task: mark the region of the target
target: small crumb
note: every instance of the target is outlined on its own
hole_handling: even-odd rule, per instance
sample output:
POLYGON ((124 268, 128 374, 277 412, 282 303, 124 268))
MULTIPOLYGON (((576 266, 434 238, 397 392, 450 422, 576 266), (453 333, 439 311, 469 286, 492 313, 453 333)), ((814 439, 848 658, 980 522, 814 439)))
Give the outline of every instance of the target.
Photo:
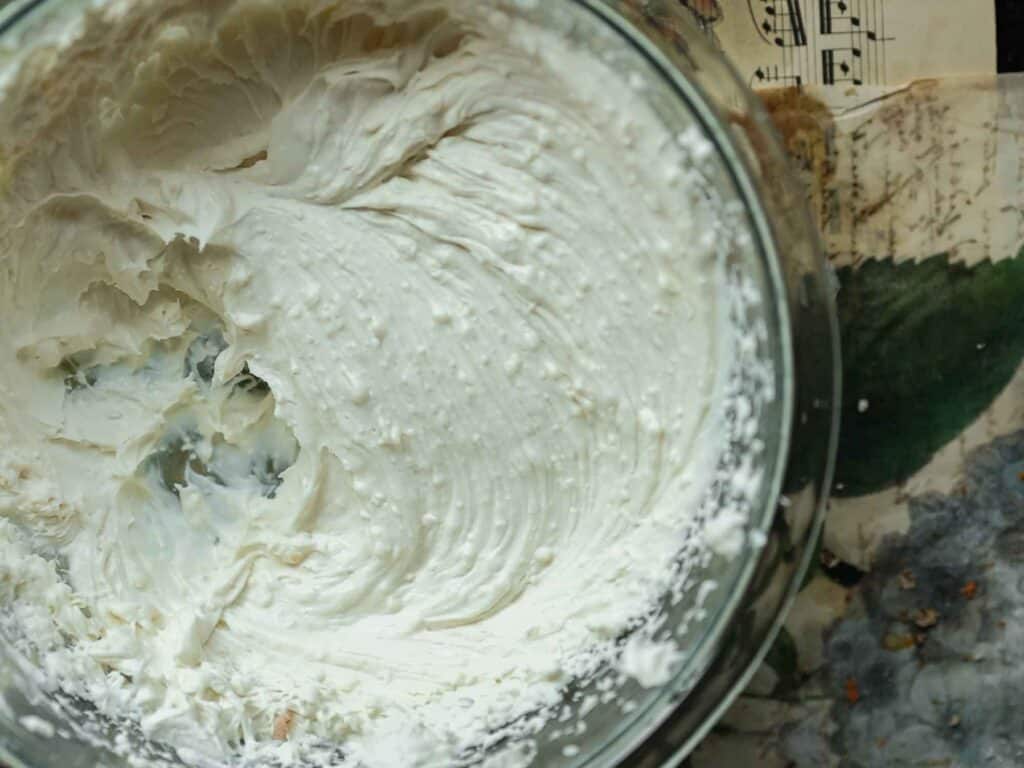
POLYGON ((957 728, 961 723, 961 718, 958 714, 953 714, 950 718, 948 723, 951 728, 957 728))
POLYGON ((904 569, 899 575, 898 577, 900 589, 906 591, 912 590, 916 588, 917 584, 916 578, 913 572, 909 569, 904 569))
POLYGON ((278 741, 282 741, 287 739, 290 733, 295 717, 295 713, 291 710, 287 710, 278 714, 274 721, 272 734, 272 738, 278 741))
POLYGON ((580 752, 580 748, 575 745, 566 745, 562 750, 563 755, 566 757, 573 757, 577 756, 580 752))
POLYGON ((858 683, 853 677, 849 677, 845 682, 844 687, 846 698, 851 705, 855 704, 860 700, 861 696, 858 683))
POLYGON ((977 594, 978 586, 976 581, 970 580, 961 588, 960 593, 962 596, 968 600, 973 600, 977 594))
POLYGON ((538 564, 542 566, 548 566, 554 561, 555 555, 551 547, 541 546, 535 551, 535 559, 538 564))
POLYGON ((370 393, 368 388, 360 384, 355 384, 350 395, 352 403, 356 405, 364 405, 370 400, 370 393))
POLYGON ((914 635, 904 634, 887 634, 883 639, 883 646, 887 651, 896 652, 905 650, 915 647, 916 640, 914 635))
POLYGON ((914 622, 919 628, 924 629, 933 627, 938 623, 939 615, 935 609, 927 608, 915 611, 913 618, 914 622))
POLYGON ((857 409, 858 413, 865 413, 869 408, 869 401, 866 399, 860 399, 857 405, 857 409))

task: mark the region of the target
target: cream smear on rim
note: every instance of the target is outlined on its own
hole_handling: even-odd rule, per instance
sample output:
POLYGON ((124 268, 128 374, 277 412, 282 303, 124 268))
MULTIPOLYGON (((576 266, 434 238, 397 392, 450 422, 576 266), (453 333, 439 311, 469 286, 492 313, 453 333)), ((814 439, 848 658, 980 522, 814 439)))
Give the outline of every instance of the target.
MULTIPOLYGON (((614 640, 673 584, 673 560, 689 537, 719 443, 712 408, 723 354, 715 210, 693 182, 688 144, 670 136, 631 85, 592 56, 528 22, 450 2, 139 0, 94 10, 69 44, 31 53, 7 84, 0 121, 0 592, 9 623, 23 631, 45 676, 111 715, 133 717, 150 738, 214 759, 266 744, 341 743, 344 755, 369 765, 445 765, 514 719, 555 703, 568 680, 614 654, 614 640)), ((665 682, 673 648, 636 642, 625 656, 646 685, 665 682)))

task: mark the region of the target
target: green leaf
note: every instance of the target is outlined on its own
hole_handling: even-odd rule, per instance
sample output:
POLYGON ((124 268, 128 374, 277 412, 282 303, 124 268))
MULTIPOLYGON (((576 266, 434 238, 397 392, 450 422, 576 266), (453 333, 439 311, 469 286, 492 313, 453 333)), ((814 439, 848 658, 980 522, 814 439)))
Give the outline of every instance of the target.
POLYGON ((840 269, 839 316, 843 347, 844 389, 836 494, 863 495, 903 481, 927 463, 933 455, 976 419, 1008 384, 1024 355, 1024 250, 1017 258, 969 267, 950 263, 945 254, 918 263, 868 262, 856 269, 840 269))

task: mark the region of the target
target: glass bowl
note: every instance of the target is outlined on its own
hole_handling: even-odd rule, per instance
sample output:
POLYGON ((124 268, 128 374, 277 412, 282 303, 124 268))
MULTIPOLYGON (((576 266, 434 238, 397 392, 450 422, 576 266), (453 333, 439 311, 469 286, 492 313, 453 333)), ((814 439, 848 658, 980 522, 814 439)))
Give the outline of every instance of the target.
MULTIPOLYGON (((735 296, 728 311, 736 328, 729 372, 756 415, 757 431, 734 430, 718 462, 729 478, 710 492, 742 503, 746 533, 738 556, 708 556, 685 578, 718 583, 713 593, 689 588, 676 600, 666 599, 659 618, 686 656, 667 685, 647 690, 609 670, 573 684, 565 695, 571 729, 557 719, 518 743, 503 743, 463 758, 465 764, 490 764, 498 754, 545 766, 672 766, 681 763, 748 682, 773 641, 807 571, 821 527, 836 448, 839 394, 838 342, 832 290, 817 233, 766 112, 683 5, 675 0, 488 0, 508 12, 528 16, 591 52, 638 84, 653 111, 676 135, 695 129, 707 140, 708 154, 702 163, 707 195, 715 198, 729 216, 731 236, 725 268, 735 296)), ((109 766, 176 762, 174 752, 146 743, 137 730, 91 717, 87 726, 74 713, 89 709, 85 703, 62 701, 35 689, 4 642, 0 642, 0 761, 14 768, 109 766)), ((84 0, 10 0, 0 4, 0 65, 27 47, 58 40, 69 18, 83 13, 90 3, 84 0)))

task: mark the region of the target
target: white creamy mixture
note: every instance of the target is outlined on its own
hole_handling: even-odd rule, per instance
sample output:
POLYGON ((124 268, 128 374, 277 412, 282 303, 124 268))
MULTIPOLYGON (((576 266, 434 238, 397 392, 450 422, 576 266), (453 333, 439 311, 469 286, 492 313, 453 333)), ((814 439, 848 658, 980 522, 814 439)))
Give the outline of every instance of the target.
POLYGON ((407 764, 443 764, 513 718, 550 702, 671 584, 671 561, 687 537, 705 484, 721 343, 713 210, 693 182, 686 147, 667 133, 631 86, 592 56, 523 21, 443 4, 333 0, 143 0, 104 7, 64 49, 36 52, 8 84, 0 118, 0 592, 9 620, 36 644, 43 673, 112 714, 137 718, 147 736, 214 756, 263 742, 329 739, 373 767, 398 748, 407 764))

